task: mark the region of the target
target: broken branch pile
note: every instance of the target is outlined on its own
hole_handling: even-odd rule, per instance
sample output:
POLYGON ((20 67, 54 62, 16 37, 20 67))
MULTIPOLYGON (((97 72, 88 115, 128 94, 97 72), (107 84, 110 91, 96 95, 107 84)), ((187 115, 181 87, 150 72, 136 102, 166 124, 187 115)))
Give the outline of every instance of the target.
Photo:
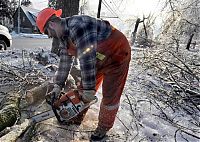
POLYGON ((161 49, 151 50, 146 50, 144 54, 144 66, 146 73, 147 71, 148 78, 142 83, 149 95, 150 101, 159 111, 160 109, 160 115, 157 116, 172 124, 173 126, 177 127, 180 132, 184 132, 194 137, 198 135, 200 127, 199 123, 200 111, 200 64, 199 66, 200 57, 198 52, 181 51, 177 52, 171 49, 167 48, 160 48, 161 49), (188 123, 188 127, 184 127, 182 124, 183 121, 180 117, 174 116, 175 117, 170 116, 169 112, 176 113, 176 112, 180 115, 189 115, 191 120, 184 120, 188 123))
MULTIPOLYGON (((4 51, 5 53, 0 55, 1 60, 0 63, 0 98, 0 132, 5 132, 4 129, 12 126, 16 123, 18 119, 23 120, 20 115, 20 100, 23 99, 23 96, 27 90, 39 85, 50 79, 55 72, 54 67, 50 68, 50 66, 56 64, 57 62, 56 56, 50 53, 47 57, 45 54, 45 62, 47 62, 46 59, 48 59, 48 66, 44 65, 42 65, 40 61, 37 60, 41 60, 44 58, 37 58, 35 57, 39 54, 43 54, 45 52, 39 53, 36 52, 35 54, 31 53, 29 53, 23 50, 22 52, 18 51, 4 51)), ((2 139, 0 140, 10 138, 8 137, 10 136, 6 135, 1 138, 2 139)), ((11 129, 10 134, 14 133, 16 129, 11 129)), ((24 127, 24 125, 23 125, 18 124, 19 128, 24 127)), ((27 127, 28 123, 27 125, 27 122, 25 127, 27 127)), ((20 132, 19 134, 16 135, 20 135, 20 132)), ((22 128, 25 129, 27 128, 22 128)), ((18 138, 13 138, 16 139, 18 138)))
MULTIPOLYGON (((30 141, 30 140, 34 134, 33 129, 35 129, 34 125, 25 119, 30 117, 33 115, 45 110, 49 107, 44 101, 46 93, 52 89, 53 85, 50 83, 54 75, 57 68, 58 59, 54 54, 42 51, 37 51, 33 53, 29 53, 23 50, 24 51, 4 51, 4 54, 0 54, 1 61, 0 62, 0 98, 0 141, 30 141), (42 104, 39 104, 41 100, 43 101, 42 104)), ((71 76, 70 74, 67 81, 66 79, 66 85, 65 90, 75 88, 77 81, 80 81, 80 71, 78 67, 73 67, 73 72, 71 76)), ((37 127, 41 126, 38 123, 37 127)))

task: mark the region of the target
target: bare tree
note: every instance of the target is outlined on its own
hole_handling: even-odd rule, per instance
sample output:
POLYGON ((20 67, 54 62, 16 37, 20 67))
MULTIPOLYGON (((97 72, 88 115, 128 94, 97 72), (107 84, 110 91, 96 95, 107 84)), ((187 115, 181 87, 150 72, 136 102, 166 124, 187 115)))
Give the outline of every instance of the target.
POLYGON ((175 47, 178 52, 179 44, 182 43, 186 44, 186 48, 189 49, 192 43, 194 47, 195 46, 199 39, 200 35, 200 17, 199 12, 200 12, 199 8, 200 4, 200 1, 196 0, 188 0, 184 1, 178 0, 167 0, 166 3, 165 8, 168 6, 170 10, 168 10, 167 20, 166 21, 163 26, 163 33, 162 31, 163 40, 168 41, 167 44, 168 44, 172 47, 176 46, 175 47))
POLYGON ((31 5, 32 4, 30 0, 22 0, 21 3, 21 5, 27 6, 27 7, 31 5))

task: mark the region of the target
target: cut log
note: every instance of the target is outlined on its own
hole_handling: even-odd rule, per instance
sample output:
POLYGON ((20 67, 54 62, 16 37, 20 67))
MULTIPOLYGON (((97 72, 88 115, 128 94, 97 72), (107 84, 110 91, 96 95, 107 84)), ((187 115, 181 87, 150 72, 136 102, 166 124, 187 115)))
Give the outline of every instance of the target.
POLYGON ((44 82, 44 83, 39 86, 38 86, 27 91, 25 98, 25 100, 26 100, 28 104, 33 104, 39 101, 40 100, 44 100, 45 98, 46 93, 47 93, 52 90, 53 86, 54 85, 48 82, 44 82))
POLYGON ((20 95, 16 93, 17 94, 8 94, 2 101, 0 105, 0 131, 4 130, 7 127, 9 127, 15 124, 15 123, 20 116, 19 108, 20 96, 20 95))
MULTIPOLYGON (((34 104, 40 101, 45 99, 45 95, 51 91, 52 91, 53 87, 53 83, 49 83, 48 81, 46 82, 45 82, 39 86, 38 86, 27 91, 25 98, 26 102, 30 105, 34 104)), ((64 92, 68 92, 71 89, 76 89, 76 86, 74 78, 70 75, 68 77, 68 81, 67 79, 66 84, 64 88, 64 92)))

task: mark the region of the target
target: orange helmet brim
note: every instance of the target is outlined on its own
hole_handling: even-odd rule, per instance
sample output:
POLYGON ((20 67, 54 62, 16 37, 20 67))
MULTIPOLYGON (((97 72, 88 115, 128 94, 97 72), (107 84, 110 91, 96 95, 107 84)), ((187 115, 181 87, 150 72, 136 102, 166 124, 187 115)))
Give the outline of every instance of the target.
POLYGON ((60 17, 62 13, 62 9, 58 9, 60 10, 55 11, 55 15, 58 17, 60 17))

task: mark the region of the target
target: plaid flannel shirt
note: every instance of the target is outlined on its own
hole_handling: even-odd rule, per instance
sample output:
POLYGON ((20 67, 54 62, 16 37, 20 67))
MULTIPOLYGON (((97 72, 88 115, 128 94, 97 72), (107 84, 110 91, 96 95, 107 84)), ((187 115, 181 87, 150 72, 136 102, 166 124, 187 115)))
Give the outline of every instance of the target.
POLYGON ((62 23, 64 23, 65 29, 63 37, 60 40, 60 61, 58 70, 55 79, 55 83, 62 87, 63 87, 64 84, 70 72, 70 70, 73 64, 73 57, 68 54, 67 51, 67 39, 71 39, 74 44, 76 45, 77 57, 79 59, 81 72, 81 77, 82 81, 83 89, 87 90, 94 89, 95 91, 96 79, 96 53, 97 43, 102 40, 107 39, 111 33, 112 29, 109 23, 109 22, 90 17, 88 16, 83 15, 79 16, 73 16, 69 18, 62 20, 62 23))

